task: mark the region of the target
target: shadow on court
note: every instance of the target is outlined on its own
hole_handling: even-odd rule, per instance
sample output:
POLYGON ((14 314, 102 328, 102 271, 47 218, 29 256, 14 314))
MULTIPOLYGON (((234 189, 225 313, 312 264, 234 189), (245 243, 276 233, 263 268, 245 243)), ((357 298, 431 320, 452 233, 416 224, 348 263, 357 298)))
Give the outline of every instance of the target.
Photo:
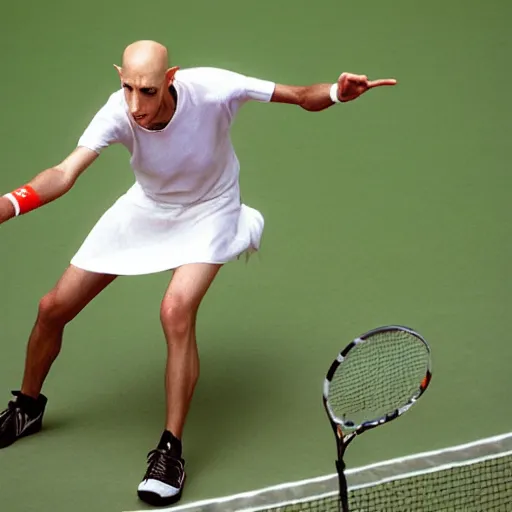
MULTIPOLYGON (((243 450, 245 446, 249 455, 247 428, 255 429, 269 414, 269 409, 281 402, 280 389, 284 395, 284 376, 273 353, 268 353, 269 345, 258 340, 230 332, 228 337, 201 335, 198 340, 200 353, 200 375, 184 433, 184 457, 196 476, 198 471, 206 471, 231 450, 243 450)), ((94 368, 90 368, 100 385, 93 386, 89 391, 81 389, 73 409, 52 409, 51 404, 46 417, 44 433, 54 436, 70 431, 86 429, 92 435, 116 431, 129 442, 148 451, 156 444, 165 425, 165 407, 164 376, 166 360, 165 342, 153 343, 145 353, 137 340, 138 349, 115 355, 118 363, 111 366, 113 354, 109 354, 94 368)), ((98 340, 92 350, 101 350, 102 341, 98 340)), ((67 373, 63 362, 61 370, 67 373)), ((58 380, 66 381, 64 374, 58 380)), ((120 342, 111 342, 118 347, 120 342)))
MULTIPOLYGON (((145 470, 145 456, 157 443, 165 424, 164 376, 166 351, 165 342, 142 345, 135 330, 130 339, 124 341, 127 350, 119 351, 119 340, 97 338, 91 347, 77 346, 70 340, 46 390, 49 401, 42 432, 3 452, 4 468, 9 468, 4 480, 3 498, 13 512, 21 510, 58 511, 71 508, 75 511, 95 509, 108 511, 134 510, 147 508, 136 498, 136 488, 145 470), (36 475, 40 496, 27 492, 32 484, 20 485, 22 474, 36 475), (76 496, 88 490, 98 490, 82 502, 76 503, 76 496), (51 477, 59 473, 59 494, 54 490, 51 477)), ((247 432, 256 430, 269 414, 268 395, 272 395, 271 407, 282 401, 279 390, 283 388, 277 362, 274 369, 268 346, 256 339, 236 338, 236 332, 227 337, 202 335, 200 341, 201 373, 184 434, 184 453, 188 470, 188 480, 183 502, 196 499, 217 469, 229 467, 239 457, 251 458, 252 438, 247 432)))

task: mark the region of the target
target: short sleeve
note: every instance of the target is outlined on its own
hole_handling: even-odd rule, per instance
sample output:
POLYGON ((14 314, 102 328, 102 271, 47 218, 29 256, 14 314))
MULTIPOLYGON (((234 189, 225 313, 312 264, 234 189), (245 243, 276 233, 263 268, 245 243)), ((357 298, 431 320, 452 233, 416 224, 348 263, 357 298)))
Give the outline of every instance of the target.
POLYGON ((122 119, 120 115, 119 93, 113 93, 110 97, 106 104, 97 112, 83 133, 79 140, 77 145, 89 148, 99 154, 105 148, 117 142, 119 142, 120 138, 122 119))
POLYGON ((240 73, 220 68, 204 67, 192 68, 178 72, 176 77, 197 85, 201 88, 203 87, 218 101, 229 105, 232 110, 237 108, 240 105, 250 100, 265 102, 270 102, 275 88, 275 83, 271 81, 244 75, 240 73))
POLYGON ((220 97, 220 101, 227 103, 229 109, 232 114, 236 112, 241 106, 251 100, 262 102, 270 102, 275 88, 275 83, 271 81, 249 76, 235 72, 226 70, 215 70, 220 80, 215 90, 220 97))
POLYGON ((250 77, 244 76, 241 79, 241 100, 254 100, 262 102, 270 102, 275 89, 275 83, 271 81, 250 77))

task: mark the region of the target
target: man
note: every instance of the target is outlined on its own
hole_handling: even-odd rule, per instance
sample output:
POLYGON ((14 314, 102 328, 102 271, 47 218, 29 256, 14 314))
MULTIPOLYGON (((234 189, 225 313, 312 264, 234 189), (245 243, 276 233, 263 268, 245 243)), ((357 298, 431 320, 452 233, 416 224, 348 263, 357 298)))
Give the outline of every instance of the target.
POLYGON ((15 397, 0 415, 0 448, 8 446, 20 438, 38 432, 41 428, 47 399, 41 392, 44 381, 61 348, 64 326, 119 275, 139 275, 173 269, 173 275, 161 304, 160 318, 168 348, 166 375, 166 427, 156 448, 149 453, 147 471, 138 488, 139 498, 153 505, 166 505, 180 500, 185 478, 181 439, 185 421, 199 373, 199 363, 195 335, 196 314, 203 298, 222 265, 245 252, 258 250, 263 228, 263 218, 259 212, 240 203, 239 164, 230 139, 230 126, 239 108, 248 100, 294 104, 310 111, 321 111, 337 103, 353 100, 371 88, 396 84, 392 79, 369 81, 366 76, 343 73, 336 83, 300 87, 277 84, 225 70, 209 68, 181 69, 169 66, 166 47, 153 41, 138 41, 125 48, 121 67, 115 66, 121 81, 121 89, 111 95, 83 133, 75 150, 61 163, 42 172, 24 186, 0 198, 0 224, 17 215, 26 213, 52 201, 69 191, 83 172, 94 162, 104 148, 115 143, 122 143, 130 151, 135 183, 98 221, 54 288, 41 299, 35 324, 29 338, 21 390, 12 392, 15 397))

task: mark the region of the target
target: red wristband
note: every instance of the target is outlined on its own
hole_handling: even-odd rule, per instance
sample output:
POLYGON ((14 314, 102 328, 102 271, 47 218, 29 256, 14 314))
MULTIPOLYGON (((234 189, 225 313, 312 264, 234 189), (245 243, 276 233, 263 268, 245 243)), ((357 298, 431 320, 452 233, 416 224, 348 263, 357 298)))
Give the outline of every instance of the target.
POLYGON ((16 212, 16 216, 26 213, 37 208, 43 204, 39 196, 31 186, 25 185, 4 196, 5 197, 10 200, 14 207, 16 212))

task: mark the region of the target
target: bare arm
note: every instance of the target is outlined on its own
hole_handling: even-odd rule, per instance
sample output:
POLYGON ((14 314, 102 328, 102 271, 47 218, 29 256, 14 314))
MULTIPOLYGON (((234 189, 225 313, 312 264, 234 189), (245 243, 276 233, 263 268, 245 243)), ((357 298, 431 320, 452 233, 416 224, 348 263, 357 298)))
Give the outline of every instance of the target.
MULTIPOLYGON (((274 91, 271 101, 279 103, 285 103, 297 105, 308 111, 321 111, 335 104, 331 97, 330 93, 332 84, 323 83, 307 86, 296 86, 277 84, 274 91)), ((369 89, 381 86, 388 86, 397 84, 395 79, 388 79, 369 81, 366 75, 357 75, 349 73, 343 73, 339 78, 337 82, 336 95, 338 101, 343 102, 354 100, 369 89)))
MULTIPOLYGON (((59 164, 43 171, 36 176, 28 183, 35 191, 41 200, 42 204, 48 203, 63 195, 70 190, 78 178, 94 161, 98 157, 98 153, 84 147, 78 147, 65 159, 59 164)), ((15 211, 11 202, 6 197, 0 197, 0 224, 15 216, 15 211)))

